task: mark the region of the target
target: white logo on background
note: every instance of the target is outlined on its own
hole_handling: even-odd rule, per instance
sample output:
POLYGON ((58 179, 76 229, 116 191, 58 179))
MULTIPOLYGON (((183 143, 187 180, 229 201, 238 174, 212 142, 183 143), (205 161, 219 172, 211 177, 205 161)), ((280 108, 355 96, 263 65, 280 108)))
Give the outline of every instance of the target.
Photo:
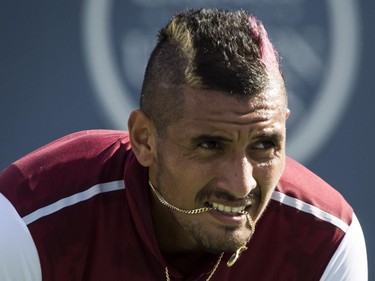
MULTIPOLYGON (((303 112, 298 115, 298 120, 293 121, 293 132, 288 137, 287 146, 288 154, 303 162, 307 161, 330 139, 347 108, 357 72, 359 56, 359 27, 357 2, 350 0, 328 0, 326 5, 329 12, 330 40, 330 47, 328 61, 318 67, 319 58, 305 57, 304 61, 297 61, 297 54, 283 55, 286 59, 295 60, 294 68, 302 75, 308 76, 311 71, 323 67, 326 74, 318 83, 320 84, 312 102, 307 108, 302 106, 303 112)), ((130 91, 122 76, 117 69, 114 52, 111 24, 111 9, 113 4, 111 0, 85 0, 83 10, 83 41, 88 71, 92 80, 95 96, 112 126, 121 129, 126 128, 126 124, 129 113, 138 106, 138 102, 130 91)), ((291 47, 302 49, 309 46, 291 29, 287 34, 286 40, 300 45, 291 47)), ((138 42, 146 43, 147 39, 140 33, 134 32, 131 38, 137 38, 138 42)), ((133 71, 128 74, 127 81, 139 78, 137 71, 133 71)), ((298 101, 298 94, 291 92, 291 100, 298 101)), ((127 60, 131 59, 136 60, 134 56, 128 55, 127 60)), ((287 45, 280 49, 290 50, 287 45)), ((164 1, 158 0, 159 4, 164 1)), ((278 38, 282 41, 283 37, 278 38)))

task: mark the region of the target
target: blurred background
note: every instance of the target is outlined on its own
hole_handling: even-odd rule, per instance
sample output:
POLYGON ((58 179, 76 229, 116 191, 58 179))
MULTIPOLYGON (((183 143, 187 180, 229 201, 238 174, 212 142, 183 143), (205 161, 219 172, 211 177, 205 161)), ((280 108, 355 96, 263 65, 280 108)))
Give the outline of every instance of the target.
POLYGON ((375 172, 375 149, 371 149, 375 143, 374 80, 375 19, 375 1, 335 0, 320 1, 298 0, 217 0, 213 1, 167 0, 81 0, 49 1, 1 0, 0 5, 0 170, 23 155, 59 137, 79 130, 105 128, 112 129, 126 129, 127 117, 131 109, 136 108, 146 62, 156 40, 157 30, 167 22, 174 11, 188 8, 209 7, 246 10, 255 15, 263 22, 279 52, 288 87, 292 114, 288 124, 288 154, 299 160, 342 193, 353 207, 361 222, 365 234, 368 250, 370 280, 375 280, 375 222, 372 209, 375 189, 372 185, 375 172))

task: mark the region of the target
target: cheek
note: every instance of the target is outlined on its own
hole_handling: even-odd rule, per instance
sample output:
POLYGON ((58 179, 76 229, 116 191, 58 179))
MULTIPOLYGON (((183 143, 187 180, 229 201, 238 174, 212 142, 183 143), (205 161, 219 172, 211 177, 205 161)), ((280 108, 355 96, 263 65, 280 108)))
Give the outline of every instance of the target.
POLYGON ((259 165, 258 167, 254 168, 254 177, 260 187, 262 192, 272 191, 278 182, 282 174, 284 165, 282 161, 277 161, 277 163, 275 163, 267 165, 259 165))
POLYGON ((199 180, 201 177, 199 169, 184 153, 181 148, 169 142, 165 141, 159 148, 160 148, 157 155, 156 174, 158 184, 160 188, 160 191, 165 198, 171 202, 177 204, 181 207, 183 207, 181 202, 194 200, 199 188, 201 185, 199 180))
POLYGON ((185 205, 185 202, 194 200, 190 198, 195 198, 197 191, 195 190, 199 184, 197 180, 197 175, 194 174, 194 169, 187 167, 186 163, 180 162, 173 159, 164 159, 164 161, 159 162, 158 175, 158 182, 162 193, 165 198, 166 199, 182 207, 185 205))
POLYGON ((168 177, 173 179, 183 184, 188 186, 193 185, 193 186, 202 184, 208 176, 210 174, 209 163, 206 162, 202 164, 197 161, 190 159, 184 155, 180 155, 180 157, 170 157, 169 159, 165 159, 164 164, 164 170, 168 173, 168 177))

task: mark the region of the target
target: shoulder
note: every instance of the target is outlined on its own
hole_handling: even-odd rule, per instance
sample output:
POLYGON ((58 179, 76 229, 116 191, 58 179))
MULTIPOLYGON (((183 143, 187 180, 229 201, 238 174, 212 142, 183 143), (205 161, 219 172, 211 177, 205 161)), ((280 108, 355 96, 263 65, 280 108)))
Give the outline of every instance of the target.
POLYGON ((89 130, 75 133, 65 136, 50 143, 28 154, 12 164, 11 166, 18 167, 23 173, 36 172, 37 168, 43 169, 46 164, 51 164, 55 162, 62 163, 67 162, 71 162, 78 159, 88 159, 108 150, 113 151, 123 148, 128 150, 130 147, 128 133, 124 131, 102 130, 89 130))
POLYGON ((283 220, 293 221, 297 226, 294 231, 303 237, 303 230, 301 233, 299 229, 309 229, 308 233, 314 233, 314 239, 309 242, 310 247, 315 244, 323 246, 320 251, 320 255, 315 258, 316 264, 323 255, 327 261, 321 260, 324 270, 321 280, 367 280, 367 258, 365 242, 362 230, 360 224, 351 207, 341 194, 318 176, 299 163, 289 158, 287 158, 285 170, 272 196, 274 206, 278 214, 286 212, 283 220), (287 209, 287 211, 280 211, 287 209))
POLYGON ((279 182, 273 195, 273 199, 283 203, 291 205, 297 208, 302 208, 306 211, 310 212, 314 215, 323 216, 323 219, 328 219, 339 220, 345 230, 352 220, 353 211, 351 207, 340 193, 318 176, 304 166, 290 158, 287 158, 284 172, 279 182))
POLYGON ((14 163, 15 166, 27 168, 30 165, 41 160, 50 162, 55 161, 62 162, 76 159, 80 157, 84 158, 94 157, 104 150, 112 148, 114 149, 119 148, 122 146, 126 147, 130 147, 128 133, 123 131, 105 130, 88 130, 75 133, 65 136, 42 147, 32 152, 14 163))
POLYGON ((357 218, 354 213, 352 222, 349 228, 336 251, 335 252, 327 266, 321 279, 321 281, 337 280, 360 281, 368 281, 367 255, 365 241, 361 226, 357 218))
MULTIPOLYGON (((37 280, 41 269, 44 275, 51 270, 55 261, 50 258, 58 253, 62 256, 74 254, 78 257, 90 241, 88 237, 93 226, 104 230, 107 225, 107 215, 113 217, 120 213, 119 208, 127 208, 122 204, 125 199, 123 192, 125 188, 123 178, 126 163, 131 153, 128 134, 122 131, 92 130, 75 133, 64 137, 42 147, 18 160, 0 173, 0 229, 7 229, 0 233, 0 248, 8 251, 0 251, 0 262, 9 255, 12 259, 5 263, 7 270, 3 272, 0 264, 0 279, 5 280, 1 274, 13 274, 11 280, 37 280), (104 206, 108 209, 105 214, 97 215, 104 206), (18 277, 32 274, 37 279, 18 277), (81 238, 82 243, 75 244, 81 238)), ((61 262, 63 268, 65 262, 61 262)))
POLYGON ((341 194, 319 177, 302 165, 293 160, 287 158, 285 170, 272 196, 271 202, 257 225, 257 229, 249 245, 257 254, 252 257, 250 253, 245 253, 253 262, 258 262, 256 270, 251 273, 261 275, 271 267, 274 271, 269 271, 269 275, 275 279, 279 277, 281 271, 285 277, 292 276, 297 280, 304 280, 308 279, 321 280, 366 280, 364 279, 346 278, 351 271, 350 276, 354 276, 362 270, 366 276, 366 253, 362 231, 350 205, 346 201, 341 194), (269 266, 263 269, 260 261, 269 266), (353 259, 358 259, 359 263, 353 263, 353 259), (355 240, 360 241, 355 247, 355 240))
POLYGON ((15 280, 23 280, 38 281, 42 280, 41 275, 41 268, 37 251, 30 233, 26 225, 17 212, 7 199, 0 193, 0 250, 0 280, 8 281, 15 280))
POLYGON ((16 161, 6 169, 0 173, 0 191, 15 207, 22 217, 45 205, 80 192, 99 183, 121 180, 123 176, 125 162, 130 150, 129 138, 127 132, 107 130, 91 130, 76 133, 66 136, 46 145, 16 161))

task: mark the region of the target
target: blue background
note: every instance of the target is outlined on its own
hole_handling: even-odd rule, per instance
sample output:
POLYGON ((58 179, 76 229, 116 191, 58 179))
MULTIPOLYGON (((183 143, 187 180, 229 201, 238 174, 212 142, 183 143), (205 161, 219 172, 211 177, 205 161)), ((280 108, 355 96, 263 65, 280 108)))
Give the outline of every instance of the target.
MULTIPOLYGON (((102 128, 118 128, 108 119, 94 94, 95 88, 88 70, 83 39, 82 25, 84 2, 75 0, 55 1, 42 0, 38 1, 2 0, 0 4, 0 125, 1 132, 0 145, 0 170, 23 155, 61 136, 80 130, 102 128)), ((374 17, 375 1, 358 1, 360 26, 359 63, 351 90, 351 98, 343 116, 333 130, 331 136, 315 154, 302 162, 342 193, 353 207, 361 222, 365 234, 368 250, 370 280, 375 280, 375 221, 372 216, 373 212, 375 193, 373 182, 375 167, 375 132, 374 128, 375 118, 374 106, 375 98, 373 89, 375 84, 374 52, 375 46, 374 17)), ((116 36, 125 34, 129 26, 150 29, 153 34, 167 21, 171 10, 180 9, 170 0, 146 3, 168 3, 151 9, 157 9, 155 24, 153 16, 141 19, 137 17, 141 8, 131 1, 115 1, 112 7, 113 25, 113 52, 119 59, 121 55, 121 42, 116 36)), ((322 9, 320 0, 301 5, 303 1, 289 0, 307 11, 301 23, 314 21, 324 36, 329 36, 328 8, 322 9)), ((257 1, 266 3, 263 10, 256 4, 259 17, 266 24, 275 25, 274 12, 269 10, 271 1, 257 1)), ((323 45, 322 51, 318 52, 324 61, 329 55, 329 44, 323 45)), ((135 97, 138 92, 140 79, 129 86, 135 97)), ((126 81, 127 69, 121 69, 119 62, 118 69, 126 81)), ((317 83, 324 78, 324 74, 315 78, 317 83)), ((251 3, 242 8, 251 11, 251 3)), ((288 21, 291 17, 277 20, 288 21)), ((310 86, 307 90, 314 91, 314 87, 310 86)), ((145 56, 139 64, 144 65, 145 56)), ((216 1, 208 1, 214 6, 216 1)), ((311 95, 304 100, 312 99, 311 95)), ((124 117, 124 128, 127 121, 124 117)), ((294 79, 289 78, 292 85, 294 79)))

